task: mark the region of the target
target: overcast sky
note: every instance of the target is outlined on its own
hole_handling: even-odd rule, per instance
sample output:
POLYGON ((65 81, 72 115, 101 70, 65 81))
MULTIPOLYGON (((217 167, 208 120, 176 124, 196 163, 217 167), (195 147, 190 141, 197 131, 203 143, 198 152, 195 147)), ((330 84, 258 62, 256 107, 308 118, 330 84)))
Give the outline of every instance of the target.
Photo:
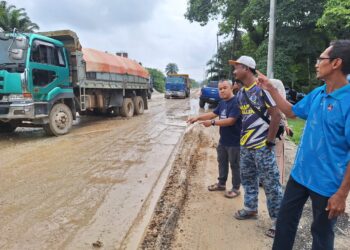
POLYGON ((24 8, 31 20, 40 26, 40 31, 44 31, 64 29, 71 29, 77 33, 83 47, 92 48, 111 52, 124 51, 129 53, 129 57, 141 62, 144 66, 158 69, 164 72, 165 67, 170 61, 177 64, 181 73, 189 73, 190 77, 199 80, 203 80, 206 62, 216 53, 216 41, 217 25, 214 21, 203 27, 196 23, 191 23, 183 17, 187 7, 187 0, 67 0, 54 1, 46 0, 7 0, 9 5, 14 5, 18 8, 24 8))

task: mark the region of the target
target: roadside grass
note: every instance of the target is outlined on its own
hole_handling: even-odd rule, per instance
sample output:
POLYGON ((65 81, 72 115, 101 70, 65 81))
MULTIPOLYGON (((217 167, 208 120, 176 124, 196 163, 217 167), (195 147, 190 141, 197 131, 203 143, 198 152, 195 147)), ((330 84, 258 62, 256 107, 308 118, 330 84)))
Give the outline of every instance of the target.
POLYGON ((304 127, 305 125, 305 121, 301 119, 297 118, 295 119, 288 119, 288 126, 291 127, 294 133, 293 137, 289 137, 289 139, 295 143, 297 146, 300 142, 300 139, 303 132, 304 127))

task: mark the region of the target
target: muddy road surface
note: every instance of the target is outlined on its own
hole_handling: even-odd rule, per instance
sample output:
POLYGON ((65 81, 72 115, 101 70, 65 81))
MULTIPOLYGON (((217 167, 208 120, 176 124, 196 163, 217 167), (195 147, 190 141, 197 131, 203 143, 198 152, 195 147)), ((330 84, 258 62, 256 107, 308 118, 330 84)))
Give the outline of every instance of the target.
POLYGON ((17 129, 13 134, 2 134, 0 138, 0 213, 1 217, 0 230, 0 249, 96 249, 135 249, 137 245, 158 198, 169 171, 173 155, 186 128, 186 119, 189 114, 198 112, 197 101, 192 99, 166 100, 159 94, 151 98, 149 110, 142 115, 130 119, 97 117, 93 118, 80 118, 70 134, 59 137, 47 137, 41 129, 17 129), (196 106, 197 110, 190 109, 196 106))

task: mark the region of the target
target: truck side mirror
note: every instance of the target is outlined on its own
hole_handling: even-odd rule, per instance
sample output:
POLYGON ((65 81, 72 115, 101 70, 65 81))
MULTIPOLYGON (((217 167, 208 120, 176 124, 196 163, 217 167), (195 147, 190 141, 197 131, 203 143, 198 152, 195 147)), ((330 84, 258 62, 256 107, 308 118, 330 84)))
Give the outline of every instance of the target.
POLYGON ((9 37, 8 36, 0 26, 0 40, 9 40, 9 37))
POLYGON ((26 49, 28 45, 27 40, 25 37, 16 37, 15 42, 16 46, 18 49, 22 49, 22 50, 26 49))
POLYGON ((23 60, 23 57, 24 53, 23 49, 12 49, 10 50, 11 58, 14 60, 23 60))

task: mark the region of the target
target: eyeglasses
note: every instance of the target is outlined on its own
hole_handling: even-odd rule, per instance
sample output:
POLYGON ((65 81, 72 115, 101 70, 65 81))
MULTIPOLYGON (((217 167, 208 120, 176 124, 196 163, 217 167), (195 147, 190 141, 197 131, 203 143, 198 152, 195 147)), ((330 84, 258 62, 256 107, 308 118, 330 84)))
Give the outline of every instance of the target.
POLYGON ((335 58, 325 57, 318 57, 316 61, 316 64, 319 64, 321 61, 327 59, 332 60, 335 58))

